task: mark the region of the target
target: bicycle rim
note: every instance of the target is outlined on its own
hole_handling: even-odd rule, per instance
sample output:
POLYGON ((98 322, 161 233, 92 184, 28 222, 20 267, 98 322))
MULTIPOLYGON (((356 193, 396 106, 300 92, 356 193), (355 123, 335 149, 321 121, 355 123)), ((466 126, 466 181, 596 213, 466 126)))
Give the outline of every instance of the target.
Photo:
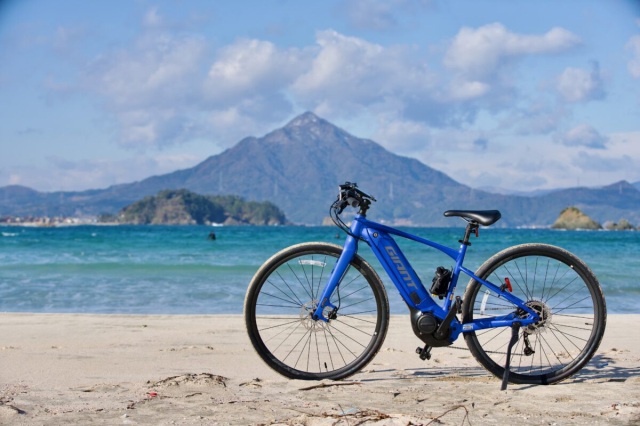
MULTIPOLYGON (((509 283, 513 289, 512 293, 520 298, 541 316, 541 322, 520 328, 518 340, 512 351, 510 381, 514 383, 541 384, 550 384, 567 378, 579 371, 591 358, 598 347, 603 335, 606 321, 606 306, 599 283, 587 265, 565 250, 552 246, 540 244, 526 244, 505 250, 487 261, 478 272, 479 277, 499 285, 509 283)), ((491 372, 500 378, 503 374, 508 343, 511 336, 511 329, 503 327, 487 329, 464 335, 469 348, 478 361, 491 372)), ((506 300, 472 280, 465 295, 464 322, 489 317, 513 314, 524 317, 525 313, 506 300)))
POLYGON ((314 321, 310 316, 319 303, 320 294, 342 249, 331 244, 302 244, 286 250, 275 256, 257 273, 249 289, 245 306, 245 315, 250 337, 259 355, 274 369, 285 376, 297 379, 339 379, 354 374, 371 360, 382 344, 388 324, 388 303, 384 289, 377 276, 368 264, 358 257, 353 260, 330 302, 339 308, 333 316, 328 310, 324 314, 331 317, 330 322, 314 321))

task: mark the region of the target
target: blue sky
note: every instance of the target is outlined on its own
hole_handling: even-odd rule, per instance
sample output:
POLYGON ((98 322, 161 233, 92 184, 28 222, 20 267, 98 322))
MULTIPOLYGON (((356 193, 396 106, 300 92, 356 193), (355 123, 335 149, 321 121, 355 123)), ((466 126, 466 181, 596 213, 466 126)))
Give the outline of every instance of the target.
POLYGON ((474 188, 491 187, 524 190, 577 186, 602 186, 621 180, 640 181, 640 2, 628 0, 508 0, 325 0, 319 3, 288 0, 261 1, 41 0, 0 0, 0 185, 20 184, 44 191, 102 188, 189 167, 236 144, 242 137, 263 135, 308 109, 359 137, 371 138, 393 153, 415 158, 474 188))

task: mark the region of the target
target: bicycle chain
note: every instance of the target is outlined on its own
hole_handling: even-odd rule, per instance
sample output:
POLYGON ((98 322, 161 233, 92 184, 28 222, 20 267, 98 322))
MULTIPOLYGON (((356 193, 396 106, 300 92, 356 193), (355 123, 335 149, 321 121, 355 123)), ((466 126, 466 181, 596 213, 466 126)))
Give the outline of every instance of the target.
MULTIPOLYGON (((469 351, 469 348, 467 347, 453 346, 449 346, 446 348, 461 350, 469 351)), ((492 351, 485 351, 485 353, 490 354, 499 354, 504 355, 508 354, 506 352, 492 351)), ((513 356, 518 355, 516 354, 512 354, 513 356)))

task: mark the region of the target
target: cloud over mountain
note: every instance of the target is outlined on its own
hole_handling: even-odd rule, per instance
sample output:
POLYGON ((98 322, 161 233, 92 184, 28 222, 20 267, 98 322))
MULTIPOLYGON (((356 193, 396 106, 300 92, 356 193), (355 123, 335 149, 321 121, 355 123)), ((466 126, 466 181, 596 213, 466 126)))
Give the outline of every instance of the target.
POLYGON ((416 158, 469 184, 519 188, 535 184, 548 188, 575 184, 576 175, 593 185, 638 176, 639 142, 634 120, 640 100, 634 80, 639 78, 640 43, 637 37, 637 8, 590 2, 456 3, 427 0, 330 0, 316 3, 171 1, 130 2, 114 8, 100 2, 79 2, 71 13, 44 0, 17 2, 3 15, 0 84, 6 102, 0 135, 11 147, 0 161, 0 183, 20 183, 48 190, 102 187, 193 165, 200 158, 225 151, 243 136, 263 134, 304 111, 313 111, 362 136, 375 139, 391 152, 416 158), (594 173, 578 155, 605 162, 627 156, 636 167, 624 161, 611 171, 594 173), (521 163, 536 165, 535 174, 522 172, 521 163), (590 134, 575 129, 589 125, 590 134))
MULTIPOLYGON (((230 43, 215 46, 196 33, 166 31, 165 17, 154 7, 143 16, 144 30, 129 47, 114 47, 87 62, 80 80, 83 89, 96 96, 105 113, 112 117, 119 143, 135 148, 172 145, 214 134, 219 136, 215 141, 222 149, 249 129, 264 130, 271 123, 301 107, 329 116, 371 117, 375 119, 379 133, 394 133, 399 126, 441 128, 460 123, 473 123, 480 108, 501 105, 498 99, 511 89, 516 75, 509 71, 520 58, 557 53, 571 49, 581 42, 577 36, 562 28, 553 28, 541 34, 519 34, 498 23, 473 28, 464 27, 449 41, 441 40, 442 49, 429 49, 415 45, 384 45, 329 29, 317 31, 314 44, 301 47, 283 47, 265 39, 241 38, 230 43)), ((559 84, 562 94, 581 99, 597 91, 592 87, 571 87, 562 77, 559 84)), ((576 74, 581 70, 568 69, 565 73, 576 74)), ((505 103, 494 112, 511 107, 505 103)))

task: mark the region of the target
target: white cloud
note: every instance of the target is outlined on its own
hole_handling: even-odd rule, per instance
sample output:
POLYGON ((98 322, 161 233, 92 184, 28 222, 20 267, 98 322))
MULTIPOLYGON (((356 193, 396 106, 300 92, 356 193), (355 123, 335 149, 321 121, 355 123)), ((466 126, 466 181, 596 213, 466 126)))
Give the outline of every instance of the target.
POLYGON ((475 28, 465 27, 459 30, 446 49, 442 62, 448 73, 442 75, 446 82, 445 87, 438 99, 452 108, 444 112, 450 117, 442 122, 446 124, 465 124, 474 122, 479 111, 487 111, 494 115, 504 112, 510 113, 516 108, 522 108, 521 100, 526 100, 520 92, 523 86, 520 81, 522 74, 517 72, 515 65, 524 58, 538 55, 558 53, 571 49, 580 43, 580 39, 572 33, 562 28, 554 28, 542 34, 521 34, 513 32, 500 23, 494 23, 475 28))
POLYGON ((604 98, 605 94, 602 77, 600 71, 599 64, 593 61, 591 70, 570 67, 564 70, 558 79, 557 88, 564 100, 568 102, 584 102, 592 100, 596 100, 604 98))
POLYGON ((147 106, 157 102, 169 103, 183 100, 193 94, 194 86, 189 82, 198 75, 205 48, 204 40, 196 37, 172 37, 167 35, 151 37, 142 37, 130 50, 120 50, 98 57, 89 67, 86 85, 98 85, 85 88, 98 91, 108 103, 118 108, 128 108, 132 106, 143 105, 147 106))
POLYGON ((405 153, 415 150, 430 128, 444 128, 474 123, 478 111, 485 109, 493 114, 514 109, 514 92, 511 85, 483 74, 489 71, 499 74, 507 59, 527 55, 562 51, 578 43, 577 37, 564 29, 553 29, 541 35, 523 35, 510 32, 500 24, 461 29, 444 56, 445 72, 436 71, 442 58, 437 51, 424 51, 415 46, 396 45, 386 46, 330 30, 318 31, 315 45, 298 48, 282 48, 267 40, 244 38, 214 50, 204 39, 184 32, 163 33, 163 17, 152 7, 144 18, 146 31, 129 47, 110 51, 95 59, 86 70, 82 88, 99 95, 106 112, 113 117, 119 142, 125 146, 144 149, 184 143, 194 139, 211 138, 221 147, 232 145, 244 136, 268 131, 296 111, 312 110, 331 120, 363 116, 384 117, 373 131, 397 142, 402 134, 406 141, 397 143, 405 153))
POLYGON ((640 163, 640 132, 625 132, 623 133, 614 133, 608 136, 607 150, 580 151, 576 154, 572 156, 571 164, 580 169, 576 176, 592 179, 584 184, 593 186, 607 185, 617 181, 624 180, 631 182, 635 182, 640 181, 640 169, 638 166, 640 163))
POLYGON ((410 52, 403 48, 385 47, 354 37, 345 36, 332 30, 317 33, 318 47, 311 63, 309 70, 298 77, 292 86, 292 91, 303 99, 313 100, 324 99, 334 100, 339 102, 360 103, 381 102, 385 96, 396 96, 404 94, 411 90, 423 90, 427 83, 429 76, 425 65, 411 59, 410 52))
POLYGON ((413 156, 427 150, 430 145, 431 136, 431 132, 428 126, 423 122, 408 120, 393 116, 380 116, 378 119, 378 128, 373 137, 375 141, 389 148, 393 147, 392 150, 396 154, 413 156))
POLYGON ((228 101, 231 96, 239 98, 258 91, 278 92, 285 89, 297 75, 304 71, 305 61, 305 53, 295 49, 279 49, 271 42, 252 39, 242 39, 231 45, 222 48, 210 68, 205 85, 208 95, 211 99, 228 101))
POLYGON ((87 188, 104 188, 116 184, 134 182, 155 175, 163 174, 194 166, 203 159, 195 156, 180 154, 175 155, 163 154, 151 154, 117 159, 89 159, 71 160, 55 156, 46 157, 46 163, 42 166, 12 166, 5 183, 0 183, 0 186, 7 184, 17 184, 35 188, 41 191, 68 191, 83 190, 87 188))
POLYGON ((118 125, 117 134, 119 143, 127 147, 140 148, 167 145, 183 142, 198 132, 193 123, 198 119, 197 106, 191 104, 200 96, 197 84, 201 79, 201 65, 204 58, 205 44, 202 39, 195 37, 172 37, 166 34, 157 34, 153 37, 146 35, 140 38, 131 49, 114 51, 101 56, 92 62, 85 73, 83 85, 85 90, 99 94, 107 112, 113 116, 118 125))
POLYGON ((423 53, 414 47, 400 46, 384 46, 355 37, 346 36, 332 30, 317 32, 316 45, 307 71, 299 76, 289 89, 297 104, 305 109, 328 113, 327 118, 340 115, 350 117, 366 112, 374 114, 395 114, 406 119, 434 124, 441 123, 452 109, 445 105, 441 79, 429 67, 423 53))
MULTIPOLYGON (((217 136, 223 146, 231 146, 243 138, 249 136, 259 136, 274 129, 268 125, 278 118, 271 116, 266 112, 256 112, 252 111, 252 106, 256 107, 249 102, 245 102, 237 105, 226 108, 220 108, 209 111, 206 116, 208 127, 215 130, 217 136)), ((260 107, 268 107, 269 102, 263 101, 259 101, 257 106, 260 107)), ((274 115, 279 116, 279 108, 273 107, 277 111, 274 115)))
POLYGON ((490 90, 490 85, 480 81, 465 81, 462 79, 453 79, 450 85, 449 95, 452 100, 459 101, 472 100, 472 99, 481 97, 487 94, 490 90))
POLYGON ((199 116, 194 114, 187 114, 183 111, 168 107, 146 107, 138 109, 121 110, 117 115, 117 120, 119 124, 120 134, 119 139, 121 144, 129 147, 140 148, 171 145, 180 142, 187 141, 200 135, 198 124, 199 116))
POLYGON ((568 146, 578 146, 599 149, 605 149, 608 138, 602 135, 593 127, 587 124, 581 124, 566 132, 560 139, 561 143, 568 146))
POLYGON ((576 46, 580 41, 577 36, 562 28, 554 28, 542 35, 524 35, 511 32, 500 23, 493 23, 476 29, 467 27, 461 29, 453 40, 444 58, 444 64, 449 68, 462 73, 468 77, 481 79, 488 78, 505 60, 533 54, 543 54, 560 52, 576 46))
MULTIPOLYGON (((465 178, 476 173, 480 173, 480 168, 468 167, 477 161, 479 153, 488 153, 488 158, 482 161, 484 166, 489 165, 489 159, 493 160, 504 152, 499 148, 499 143, 493 143, 487 146, 483 145, 482 141, 492 139, 492 135, 479 130, 464 129, 448 127, 440 129, 429 129, 429 135, 428 144, 424 144, 421 150, 416 148, 412 155, 419 159, 426 164, 443 172, 455 179, 465 178)), ((467 181, 461 180, 461 182, 474 186, 472 179, 467 181)))
MULTIPOLYGON (((640 131, 630 132, 613 133, 609 135, 609 139, 607 152, 614 156, 621 156, 628 155, 635 159, 640 165, 640 131)), ((639 181, 640 179, 640 167, 636 167, 639 181)))
POLYGON ((501 127, 506 128, 514 128, 521 135, 542 135, 551 133, 557 130, 561 123, 570 116, 568 109, 563 105, 556 105, 544 100, 538 100, 531 102, 523 108, 514 108, 508 115, 506 119, 501 122, 501 127))
POLYGON ((635 78, 640 78, 640 35, 637 35, 630 38, 626 45, 626 49, 630 52, 630 58, 627 66, 630 74, 635 78))
POLYGON ((609 184, 619 180, 626 179, 630 176, 636 175, 638 161, 627 155, 623 155, 618 157, 607 156, 590 153, 584 151, 580 151, 575 158, 572 159, 572 164, 581 169, 581 171, 592 173, 597 171, 600 175, 602 180, 599 184, 609 184), (624 171, 628 173, 623 175, 620 171, 624 171), (606 176, 611 174, 611 177, 606 176))

